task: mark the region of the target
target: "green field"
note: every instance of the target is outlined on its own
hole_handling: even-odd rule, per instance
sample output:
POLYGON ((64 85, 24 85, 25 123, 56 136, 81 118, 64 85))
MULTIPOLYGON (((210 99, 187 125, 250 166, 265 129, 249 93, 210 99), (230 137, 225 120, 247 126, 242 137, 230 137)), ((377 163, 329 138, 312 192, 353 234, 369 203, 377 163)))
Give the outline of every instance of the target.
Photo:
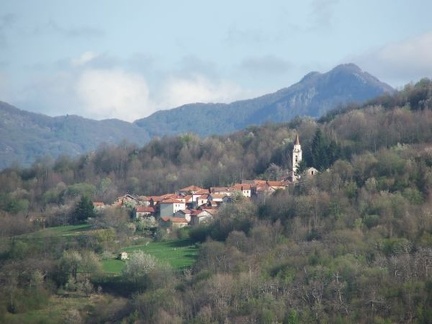
POLYGON ((48 228, 42 231, 43 232, 51 233, 53 235, 59 235, 63 236, 78 235, 88 231, 91 230, 91 226, 88 224, 81 224, 79 225, 70 225, 54 227, 48 228))
MULTIPOLYGON (((136 251, 140 250, 152 255, 162 262, 166 262, 176 269, 180 269, 192 266, 197 257, 198 249, 190 240, 187 239, 183 240, 173 240, 158 242, 150 242, 146 244, 126 247, 121 250, 129 253, 129 255, 136 251)), ((124 266, 124 261, 109 259, 103 261, 103 268, 108 273, 119 274, 124 266)))
POLYGON ((56 237, 65 237, 81 235, 88 232, 92 230, 90 224, 82 224, 78 225, 67 225, 63 226, 51 227, 28 234, 16 236, 16 238, 25 238, 23 239, 31 238, 56 237))
POLYGON ((117 274, 121 273, 125 263, 123 261, 116 259, 107 259, 102 261, 102 264, 104 272, 111 274, 117 274))
MULTIPOLYGON (((175 269, 180 269, 192 266, 196 260, 198 252, 198 248, 188 239, 172 240, 158 242, 149 242, 145 244, 126 247, 120 250, 131 254, 135 251, 141 250, 155 257, 161 262, 167 263, 175 269)), ((47 228, 33 233, 21 235, 16 237, 17 239, 28 240, 34 240, 38 241, 45 238, 58 237, 67 239, 71 237, 83 235, 91 235, 99 230, 93 230, 89 224, 82 224, 80 225, 70 225, 47 228)), ((102 261, 104 271, 109 274, 120 274, 124 266, 125 262, 117 259, 107 259, 102 261)))
POLYGON ((79 225, 71 225, 52 227, 47 228, 34 232, 18 235, 11 237, 0 237, 0 245, 4 246, 8 246, 12 242, 22 242, 28 245, 25 250, 28 250, 40 248, 47 245, 47 244, 51 244, 55 245, 62 241, 67 242, 75 239, 75 237, 80 237, 84 238, 93 235, 99 231, 94 229, 88 224, 81 224, 79 225))

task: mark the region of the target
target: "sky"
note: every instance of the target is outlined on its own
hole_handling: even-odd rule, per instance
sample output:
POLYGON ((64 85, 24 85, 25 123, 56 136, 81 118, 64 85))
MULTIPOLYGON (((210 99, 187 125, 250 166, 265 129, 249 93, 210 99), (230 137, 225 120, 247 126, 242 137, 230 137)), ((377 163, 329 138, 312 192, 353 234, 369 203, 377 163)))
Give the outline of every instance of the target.
POLYGON ((0 99, 21 109, 53 116, 73 114, 98 120, 112 118, 130 121, 146 117, 160 109, 168 109, 195 102, 228 102, 255 97, 291 86, 311 71, 326 72, 339 64, 353 63, 395 88, 400 89, 425 77, 432 78, 432 0, 251 0, 219 1, 185 0, 179 1, 119 0, 0 0, 0 99))

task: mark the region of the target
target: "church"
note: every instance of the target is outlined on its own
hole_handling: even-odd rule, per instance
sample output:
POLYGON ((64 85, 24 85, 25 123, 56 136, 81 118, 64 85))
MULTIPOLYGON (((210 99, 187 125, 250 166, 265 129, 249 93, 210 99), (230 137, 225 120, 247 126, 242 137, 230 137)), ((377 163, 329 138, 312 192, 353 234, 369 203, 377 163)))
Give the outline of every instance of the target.
POLYGON ((300 163, 302 160, 302 151, 300 143, 298 134, 296 134, 292 155, 292 178, 294 182, 298 177, 298 171, 300 163))
MULTIPOLYGON (((292 153, 292 169, 291 178, 293 182, 294 182, 300 179, 302 177, 299 173, 299 166, 301 162, 303 157, 302 153, 302 149, 300 143, 299 136, 297 133, 296 136, 292 153)), ((303 174, 307 176, 312 176, 319 172, 318 171, 318 170, 312 167, 309 167, 303 174)))

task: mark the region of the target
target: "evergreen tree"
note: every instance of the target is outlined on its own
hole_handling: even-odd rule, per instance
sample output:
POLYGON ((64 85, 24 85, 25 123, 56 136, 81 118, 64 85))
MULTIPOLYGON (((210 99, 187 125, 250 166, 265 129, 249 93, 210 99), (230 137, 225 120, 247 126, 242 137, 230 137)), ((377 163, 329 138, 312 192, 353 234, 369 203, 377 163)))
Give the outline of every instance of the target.
POLYGON ((95 215, 94 207, 92 201, 86 196, 82 196, 80 200, 77 204, 72 215, 72 221, 75 223, 81 223, 85 222, 88 218, 94 217, 95 215))
POLYGON ((328 165, 327 151, 327 147, 325 139, 320 128, 318 128, 313 139, 311 147, 312 165, 319 170, 324 170, 328 165))
POLYGON ((321 171, 322 171, 330 167, 340 156, 340 148, 334 140, 330 142, 323 134, 319 127, 316 132, 311 145, 310 160, 312 166, 321 171))
POLYGON ((341 149, 339 145, 334 141, 331 141, 328 148, 328 156, 329 164, 328 166, 332 165, 335 161, 341 157, 341 149))

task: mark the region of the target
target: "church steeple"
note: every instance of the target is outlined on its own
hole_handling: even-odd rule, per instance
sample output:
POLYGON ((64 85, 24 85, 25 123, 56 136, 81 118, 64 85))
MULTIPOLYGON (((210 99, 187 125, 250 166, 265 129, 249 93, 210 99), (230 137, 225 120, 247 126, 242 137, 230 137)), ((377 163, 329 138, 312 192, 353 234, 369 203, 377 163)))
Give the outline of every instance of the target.
POLYGON ((299 165, 302 160, 302 151, 300 143, 298 134, 296 134, 293 151, 292 158, 292 169, 293 173, 292 178, 294 179, 296 178, 299 165))

